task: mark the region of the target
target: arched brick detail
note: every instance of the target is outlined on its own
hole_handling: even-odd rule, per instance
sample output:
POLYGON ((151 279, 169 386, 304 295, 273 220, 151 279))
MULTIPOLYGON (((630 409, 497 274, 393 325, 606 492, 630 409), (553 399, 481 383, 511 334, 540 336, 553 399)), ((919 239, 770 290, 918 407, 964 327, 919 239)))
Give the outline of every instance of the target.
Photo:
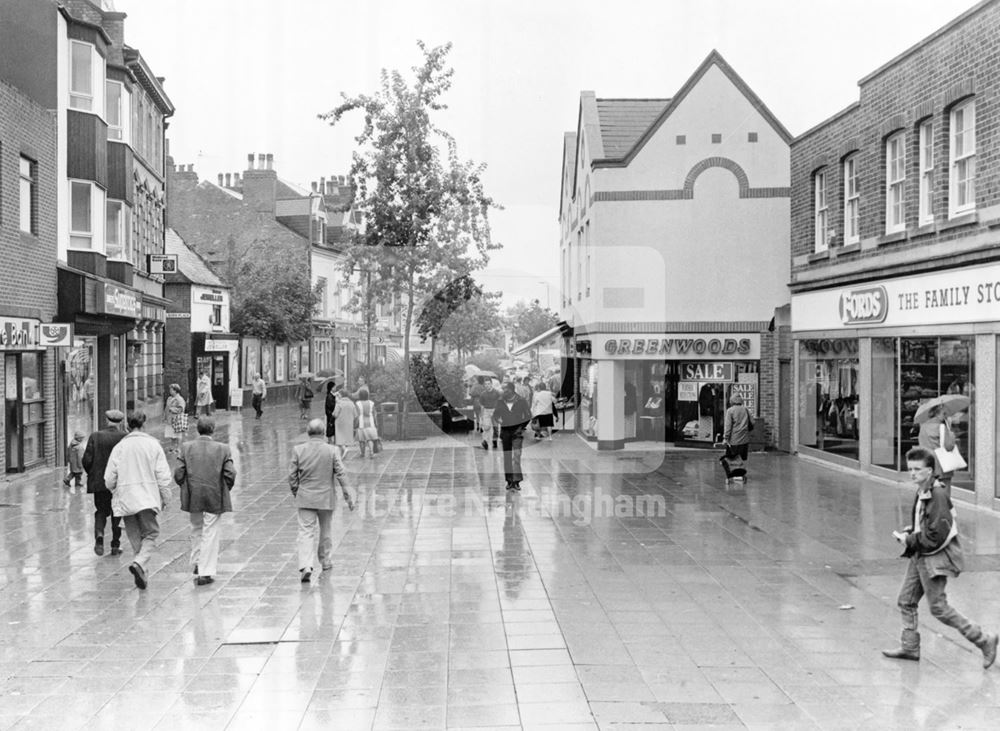
POLYGON ((736 177, 739 187, 739 198, 748 198, 749 183, 747 175, 740 165, 730 159, 722 157, 709 157, 695 164, 687 175, 683 188, 686 198, 693 198, 693 190, 696 180, 701 173, 708 169, 715 167, 721 167, 731 172, 736 177))

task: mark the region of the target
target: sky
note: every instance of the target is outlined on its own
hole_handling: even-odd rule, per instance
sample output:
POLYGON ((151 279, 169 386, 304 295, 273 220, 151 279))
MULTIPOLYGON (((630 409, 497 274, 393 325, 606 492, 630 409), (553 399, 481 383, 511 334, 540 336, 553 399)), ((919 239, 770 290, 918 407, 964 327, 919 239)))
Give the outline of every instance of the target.
POLYGON ((576 130, 580 91, 591 90, 599 97, 667 98, 673 95, 713 49, 718 50, 794 137, 858 99, 857 81, 974 5, 973 0, 362 0, 160 0, 113 0, 114 9, 126 13, 125 42, 140 51, 177 108, 167 130, 171 154, 177 164, 192 164, 202 180, 247 169, 247 153, 272 153, 278 176, 307 188, 321 177, 347 174, 362 118, 350 115, 334 128, 316 116, 337 106, 342 96, 376 92, 382 68, 406 71, 421 62, 417 39, 431 46, 452 43, 453 84, 437 122, 457 139, 460 157, 487 164, 485 191, 504 207, 490 214, 494 240, 503 245, 478 278, 491 290, 503 290, 505 305, 537 298, 545 306, 558 307, 559 192, 563 133, 576 130))

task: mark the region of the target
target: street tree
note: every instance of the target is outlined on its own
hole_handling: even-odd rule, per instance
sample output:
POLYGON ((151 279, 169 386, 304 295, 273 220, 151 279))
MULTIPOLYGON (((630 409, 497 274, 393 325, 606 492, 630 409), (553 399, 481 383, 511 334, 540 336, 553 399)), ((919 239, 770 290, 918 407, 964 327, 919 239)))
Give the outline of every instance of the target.
POLYGON ((507 321, 516 343, 524 343, 534 338, 555 326, 558 320, 557 315, 547 308, 541 307, 539 300, 535 299, 528 304, 521 300, 507 310, 507 321))
MULTIPOLYGON (((454 138, 434 123, 433 114, 447 108, 442 98, 450 87, 454 71, 446 63, 451 44, 430 48, 418 41, 424 63, 414 67, 412 81, 396 70, 382 71, 380 88, 372 94, 344 95, 340 105, 320 117, 335 126, 351 112, 360 112, 365 123, 357 136, 351 171, 353 191, 352 209, 361 214, 364 223, 346 253, 345 271, 370 274, 371 287, 368 301, 388 301, 398 294, 402 306, 404 363, 410 363, 409 341, 418 310, 441 286, 487 265, 490 251, 500 247, 491 241, 488 211, 499 206, 483 191, 484 165, 460 159, 454 138)), ((403 429, 406 422, 406 403, 404 399, 403 429)), ((411 386, 407 368, 405 388, 411 386)))
POLYGON ((500 314, 500 303, 501 295, 497 293, 484 293, 460 304, 450 315, 441 328, 440 340, 455 350, 462 362, 481 347, 487 345, 494 345, 503 339, 500 333, 503 324, 500 314))
MULTIPOLYGON (((417 330, 423 343, 430 337, 431 343, 431 358, 433 362, 437 342, 440 338, 443 330, 459 309, 465 308, 468 303, 478 300, 484 296, 483 288, 469 275, 464 275, 448 282, 425 301, 416 322, 417 330)), ((487 331, 495 329, 498 323, 489 321, 485 323, 487 331)), ((455 347, 454 338, 448 343, 455 347)))

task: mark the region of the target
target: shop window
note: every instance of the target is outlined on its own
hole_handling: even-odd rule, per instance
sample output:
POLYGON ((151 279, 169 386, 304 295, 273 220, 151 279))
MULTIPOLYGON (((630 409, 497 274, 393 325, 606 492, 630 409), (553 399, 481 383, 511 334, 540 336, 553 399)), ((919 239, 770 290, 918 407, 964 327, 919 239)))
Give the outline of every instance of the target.
POLYGON ((933 210, 933 191, 934 169, 933 136, 934 128, 933 121, 927 120, 919 126, 919 224, 925 225, 933 222, 934 217, 933 210))
POLYGON ((899 451, 898 404, 897 394, 899 382, 898 371, 897 338, 873 338, 872 343, 872 367, 871 380, 872 402, 870 431, 871 435, 871 464, 895 470, 901 466, 896 462, 899 451))
POLYGON ((577 412, 577 431, 584 436, 597 439, 597 408, 598 368, 597 364, 590 360, 580 359, 579 364, 579 375, 578 390, 580 402, 580 406, 577 412))
POLYGON ((858 155, 854 154, 845 159, 843 165, 844 189, 844 243, 848 245, 858 243, 860 239, 859 224, 860 192, 858 178, 858 155))
POLYGON ((905 160, 904 133, 898 133, 886 139, 886 223, 885 230, 887 234, 905 230, 905 160))
POLYGON ((814 250, 818 253, 828 250, 828 233, 827 173, 824 169, 816 172, 813 179, 814 197, 814 250))
POLYGON ((950 114, 950 155, 951 165, 949 179, 949 211, 951 216, 960 215, 975 209, 976 146, 975 131, 975 102, 971 100, 953 108, 950 114))
POLYGON ((905 469, 905 453, 909 449, 920 444, 920 425, 915 418, 917 410, 926 402, 941 395, 954 394, 968 396, 970 405, 949 417, 948 421, 956 441, 956 446, 968 464, 968 469, 954 475, 952 486, 971 489, 974 471, 973 434, 974 421, 970 417, 974 392, 974 338, 941 338, 899 339, 900 365, 899 396, 900 432, 898 458, 899 470, 905 469))
POLYGON ((857 339, 808 339, 799 341, 799 444, 850 459, 859 459, 859 432, 858 425, 859 407, 858 386, 859 364, 857 339))

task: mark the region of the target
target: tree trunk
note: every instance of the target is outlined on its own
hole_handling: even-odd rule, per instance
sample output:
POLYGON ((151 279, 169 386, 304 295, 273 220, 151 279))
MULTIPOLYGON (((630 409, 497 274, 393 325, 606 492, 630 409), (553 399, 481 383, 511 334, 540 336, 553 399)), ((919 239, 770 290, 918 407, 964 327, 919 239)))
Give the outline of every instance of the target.
POLYGON ((430 356, 431 362, 433 362, 435 355, 437 338, 431 335, 431 345, 430 356))
POLYGON ((405 440, 408 414, 409 395, 411 391, 410 360, 410 336, 414 306, 414 274, 412 266, 408 273, 406 313, 404 323, 404 390, 403 388, 404 398, 400 420, 400 438, 405 440))

